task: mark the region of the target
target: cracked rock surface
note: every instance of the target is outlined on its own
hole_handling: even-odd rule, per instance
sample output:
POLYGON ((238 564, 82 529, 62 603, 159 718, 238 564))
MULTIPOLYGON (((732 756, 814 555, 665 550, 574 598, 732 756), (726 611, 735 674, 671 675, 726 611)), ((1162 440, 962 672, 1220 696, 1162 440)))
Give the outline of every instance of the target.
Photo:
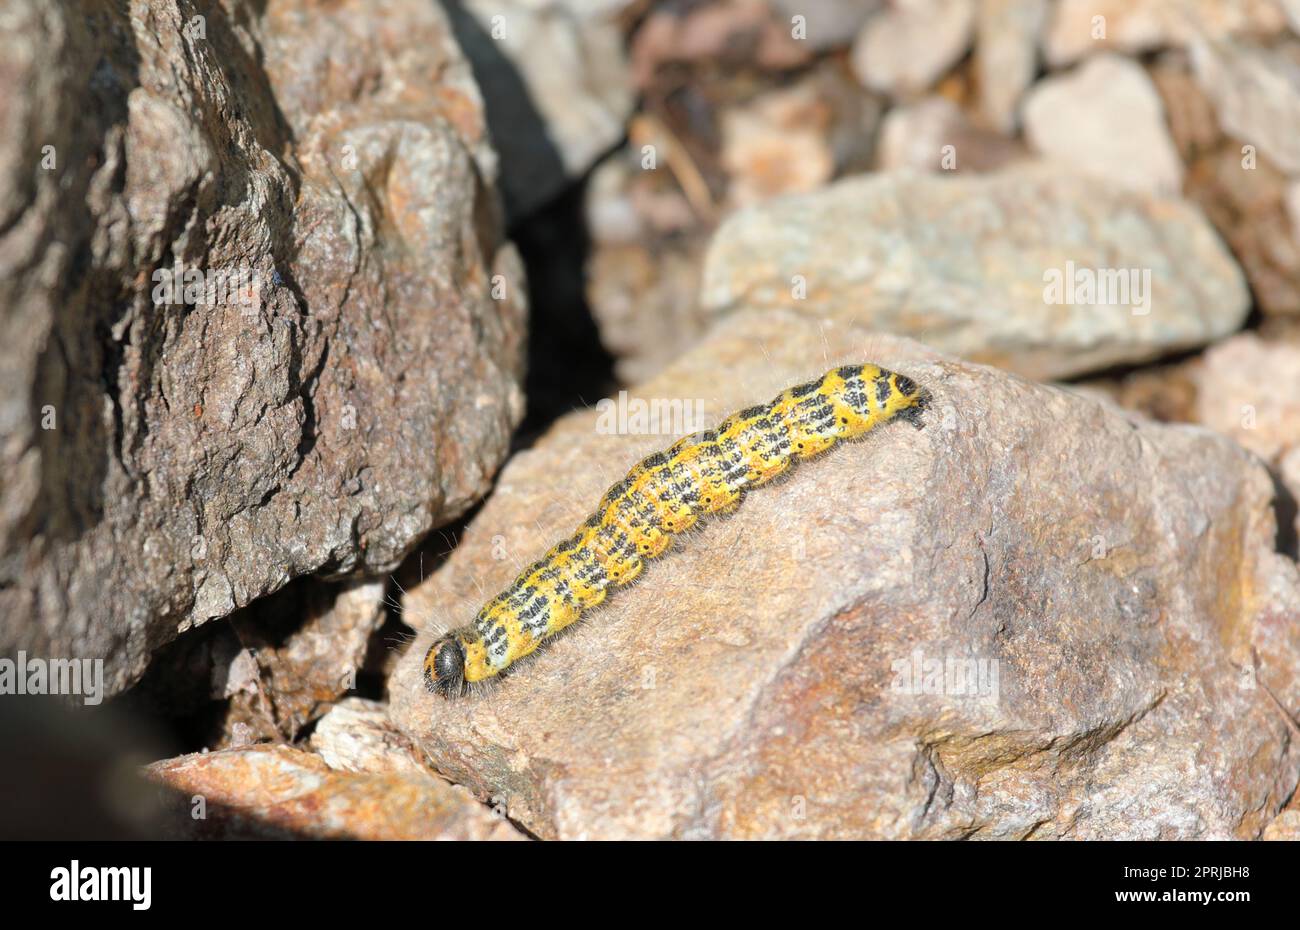
POLYGON ((520 263, 501 233, 495 174, 479 93, 439 6, 417 0, 288 0, 198 8, 185 0, 111 5, 18 0, 6 6, 0 116, 0 474, 0 650, 104 658, 111 692, 137 680, 153 650, 187 628, 221 617, 303 575, 389 572, 426 532, 464 512, 486 489, 520 417, 525 294, 520 263))

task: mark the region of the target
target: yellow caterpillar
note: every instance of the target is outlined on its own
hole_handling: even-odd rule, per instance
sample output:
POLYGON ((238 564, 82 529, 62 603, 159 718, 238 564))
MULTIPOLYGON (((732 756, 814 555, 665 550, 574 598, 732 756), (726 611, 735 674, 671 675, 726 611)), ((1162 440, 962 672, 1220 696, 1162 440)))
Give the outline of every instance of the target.
POLYGON ((446 695, 465 693, 467 686, 500 674, 601 603, 612 589, 634 582, 648 561, 663 555, 674 536, 692 527, 699 518, 735 509, 746 491, 772 481, 798 461, 819 455, 839 441, 858 439, 881 424, 903 418, 919 428, 929 394, 906 377, 869 364, 836 368, 819 379, 787 389, 771 401, 732 414, 713 429, 686 436, 667 450, 644 459, 606 493, 596 509, 572 536, 552 548, 482 607, 471 624, 442 636, 428 649, 422 669, 428 690, 446 695))

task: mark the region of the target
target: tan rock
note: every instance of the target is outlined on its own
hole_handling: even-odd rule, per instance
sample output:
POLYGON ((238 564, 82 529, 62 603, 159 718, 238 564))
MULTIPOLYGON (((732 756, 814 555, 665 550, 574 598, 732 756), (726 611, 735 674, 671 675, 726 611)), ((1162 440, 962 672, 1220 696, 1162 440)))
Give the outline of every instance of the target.
POLYGON ((808 64, 816 47, 815 41, 794 39, 790 19, 763 0, 718 0, 712 3, 686 6, 658 5, 650 9, 631 37, 630 54, 635 82, 642 89, 650 87, 658 70, 676 65, 715 62, 752 64, 761 69, 783 70, 808 64))
POLYGON ((1300 41, 1284 42, 1268 48, 1237 41, 1210 42, 1198 41, 1191 46, 1191 60, 1196 78, 1213 102, 1221 124, 1225 131, 1256 150, 1292 177, 1300 175, 1300 138, 1295 130, 1300 123, 1300 41))
POLYGON ((1182 52, 1163 54, 1150 73, 1164 101, 1173 139, 1187 167, 1185 190, 1187 197, 1199 205, 1229 245, 1244 270, 1259 309, 1271 316, 1300 315, 1300 224, 1291 205, 1293 184, 1259 147, 1225 135, 1219 125, 1212 101, 1192 72, 1190 56, 1182 52))
POLYGON ((1198 388, 1196 420, 1230 437, 1268 462, 1275 464, 1289 451, 1300 446, 1300 344, 1292 342, 1264 341, 1254 333, 1243 333, 1210 348, 1193 372, 1198 388))
POLYGON ((834 154, 830 148, 829 126, 833 114, 830 107, 817 95, 815 86, 806 82, 764 94, 748 105, 724 110, 721 117, 722 165, 732 179, 728 195, 733 206, 747 206, 780 194, 814 190, 831 180, 835 166, 834 154))
POLYGON ((882 121, 877 149, 878 168, 884 172, 905 169, 934 173, 953 171, 988 172, 1004 167, 1015 160, 1030 156, 1022 146, 998 134, 974 127, 957 104, 945 97, 931 95, 916 103, 897 106, 891 109, 882 121))
POLYGON ((310 748, 322 758, 332 770, 380 774, 398 772, 428 774, 428 769, 415 745, 391 723, 386 705, 380 702, 351 697, 341 701, 320 719, 310 738, 310 748))
POLYGON ((1242 275, 1198 210, 1179 200, 1147 197, 1040 165, 1020 165, 990 176, 940 177, 888 174, 842 180, 814 194, 784 198, 738 213, 722 224, 709 249, 701 294, 702 307, 720 316, 742 307, 780 308, 821 319, 835 319, 921 338, 944 351, 1007 367, 1035 378, 1064 377, 1201 344, 1236 330, 1250 304, 1242 275), (1135 290, 1106 294, 1107 306, 1082 290, 1048 292, 1053 281, 1086 277, 1100 283, 1119 260, 1130 284, 1147 282, 1146 314, 1135 290))
MULTIPOLYGON (((334 701, 357 686, 357 674, 363 665, 372 635, 384 623, 384 582, 370 581, 341 586, 316 584, 294 589, 292 598, 264 599, 233 615, 229 621, 241 648, 232 661, 223 696, 232 698, 224 725, 234 744, 262 739, 293 740, 303 727, 326 711, 334 701)), ((220 676, 222 666, 218 663, 213 673, 220 676)))
MULTIPOLYGON (((482 696, 453 700, 426 694, 418 668, 434 631, 420 633, 390 681, 394 720, 428 752, 437 770, 508 807, 511 816, 541 837, 658 837, 1255 837, 1273 818, 1300 780, 1300 749, 1270 693, 1293 715, 1300 706, 1300 583, 1294 564, 1273 552, 1272 486, 1263 468, 1234 443, 1203 429, 1154 425, 1070 392, 937 356, 907 341, 781 312, 738 314, 719 324, 700 346, 635 392, 636 396, 703 400, 711 421, 843 361, 873 359, 915 377, 935 398, 922 432, 898 425, 800 468, 778 486, 754 492, 733 515, 698 532, 590 618, 482 696)), ((669 437, 601 433, 594 410, 572 414, 511 463, 444 568, 408 596, 405 608, 448 625, 466 622, 483 598, 580 521, 607 485, 669 437)))
POLYGON ((1167 129, 1163 107, 1158 93, 1140 65, 1116 55, 1108 54, 1093 57, 1072 72, 1047 78, 1035 85, 1026 98, 1023 113, 1026 138, 1034 150, 1083 172, 1149 193, 1176 194, 1182 187, 1183 167, 1167 129))
POLYGON ((1261 839, 1268 841, 1300 841, 1300 809, 1289 809, 1278 815, 1264 831, 1261 839))
POLYGON ((404 840, 514 840, 526 837, 477 801, 465 789, 448 784, 429 774, 362 774, 332 771, 318 756, 285 746, 257 746, 193 754, 156 762, 146 768, 147 777, 172 791, 173 824, 169 836, 184 839, 281 839, 288 838, 404 840))
POLYGON ((980 113, 988 126, 1005 134, 1012 134, 1018 127, 1020 101, 1036 75, 1040 34, 1048 12, 1047 0, 979 0, 976 16, 976 71, 979 79, 980 113))
POLYGON ((1059 68, 1098 51, 1109 50, 1136 53, 1163 47, 1185 47, 1200 36, 1218 38, 1234 35, 1266 37, 1276 35, 1286 29, 1286 14, 1278 0, 1057 0, 1044 40, 1044 49, 1049 65, 1059 68))
POLYGON ((975 15, 975 0, 895 0, 885 11, 874 16, 865 23, 852 48, 852 64, 857 77, 867 89, 905 98, 929 88, 966 53, 971 44, 975 15))

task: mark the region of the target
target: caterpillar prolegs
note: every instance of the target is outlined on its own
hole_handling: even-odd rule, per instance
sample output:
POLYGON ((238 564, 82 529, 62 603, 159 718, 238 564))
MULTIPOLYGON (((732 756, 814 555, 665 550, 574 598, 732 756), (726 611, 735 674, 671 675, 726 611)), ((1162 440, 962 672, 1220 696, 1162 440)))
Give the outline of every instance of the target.
POLYGON ((688 530, 701 518, 735 509, 747 491, 773 481, 798 461, 818 456, 840 441, 853 440, 894 419, 907 420, 919 429, 929 394, 905 376, 868 364, 836 368, 817 380, 789 388, 769 402, 731 414, 714 428, 684 437, 669 448, 638 463, 604 495, 596 509, 572 536, 554 546, 479 610, 473 622, 438 639, 427 652, 422 669, 428 690, 447 695, 465 693, 467 686, 496 676, 603 602, 612 589, 633 583, 648 562, 664 554, 674 536, 688 530))

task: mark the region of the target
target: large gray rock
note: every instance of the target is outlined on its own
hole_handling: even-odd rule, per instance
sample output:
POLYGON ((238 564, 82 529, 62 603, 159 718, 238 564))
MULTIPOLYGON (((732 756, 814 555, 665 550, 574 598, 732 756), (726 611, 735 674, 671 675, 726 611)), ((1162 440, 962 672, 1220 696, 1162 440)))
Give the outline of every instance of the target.
POLYGON ((874 329, 915 336, 946 352, 997 364, 1036 378, 1064 377, 1203 344, 1237 329, 1249 309, 1249 296, 1239 269, 1198 210, 1184 201, 1146 196, 1040 165, 1020 164, 993 175, 965 177, 888 174, 848 179, 811 194, 787 197, 735 214, 717 231, 706 260, 701 295, 703 310, 717 316, 745 307, 781 308, 820 319, 859 323, 874 329), (1085 279, 1098 286, 1085 292, 1085 279))
POLYGON ((465 511, 485 491, 520 416, 524 283, 516 255, 503 244, 493 186, 495 169, 476 86, 437 6, 417 0, 334 3, 288 0, 197 9, 187 2, 134 2, 125 7, 12 0, 6 5, 0 101, 0 475, 0 650, 106 659, 111 690, 138 678, 152 650, 186 628, 220 617, 302 575, 390 571, 425 532, 465 511), (182 264, 205 283, 168 301, 159 275, 182 264))

